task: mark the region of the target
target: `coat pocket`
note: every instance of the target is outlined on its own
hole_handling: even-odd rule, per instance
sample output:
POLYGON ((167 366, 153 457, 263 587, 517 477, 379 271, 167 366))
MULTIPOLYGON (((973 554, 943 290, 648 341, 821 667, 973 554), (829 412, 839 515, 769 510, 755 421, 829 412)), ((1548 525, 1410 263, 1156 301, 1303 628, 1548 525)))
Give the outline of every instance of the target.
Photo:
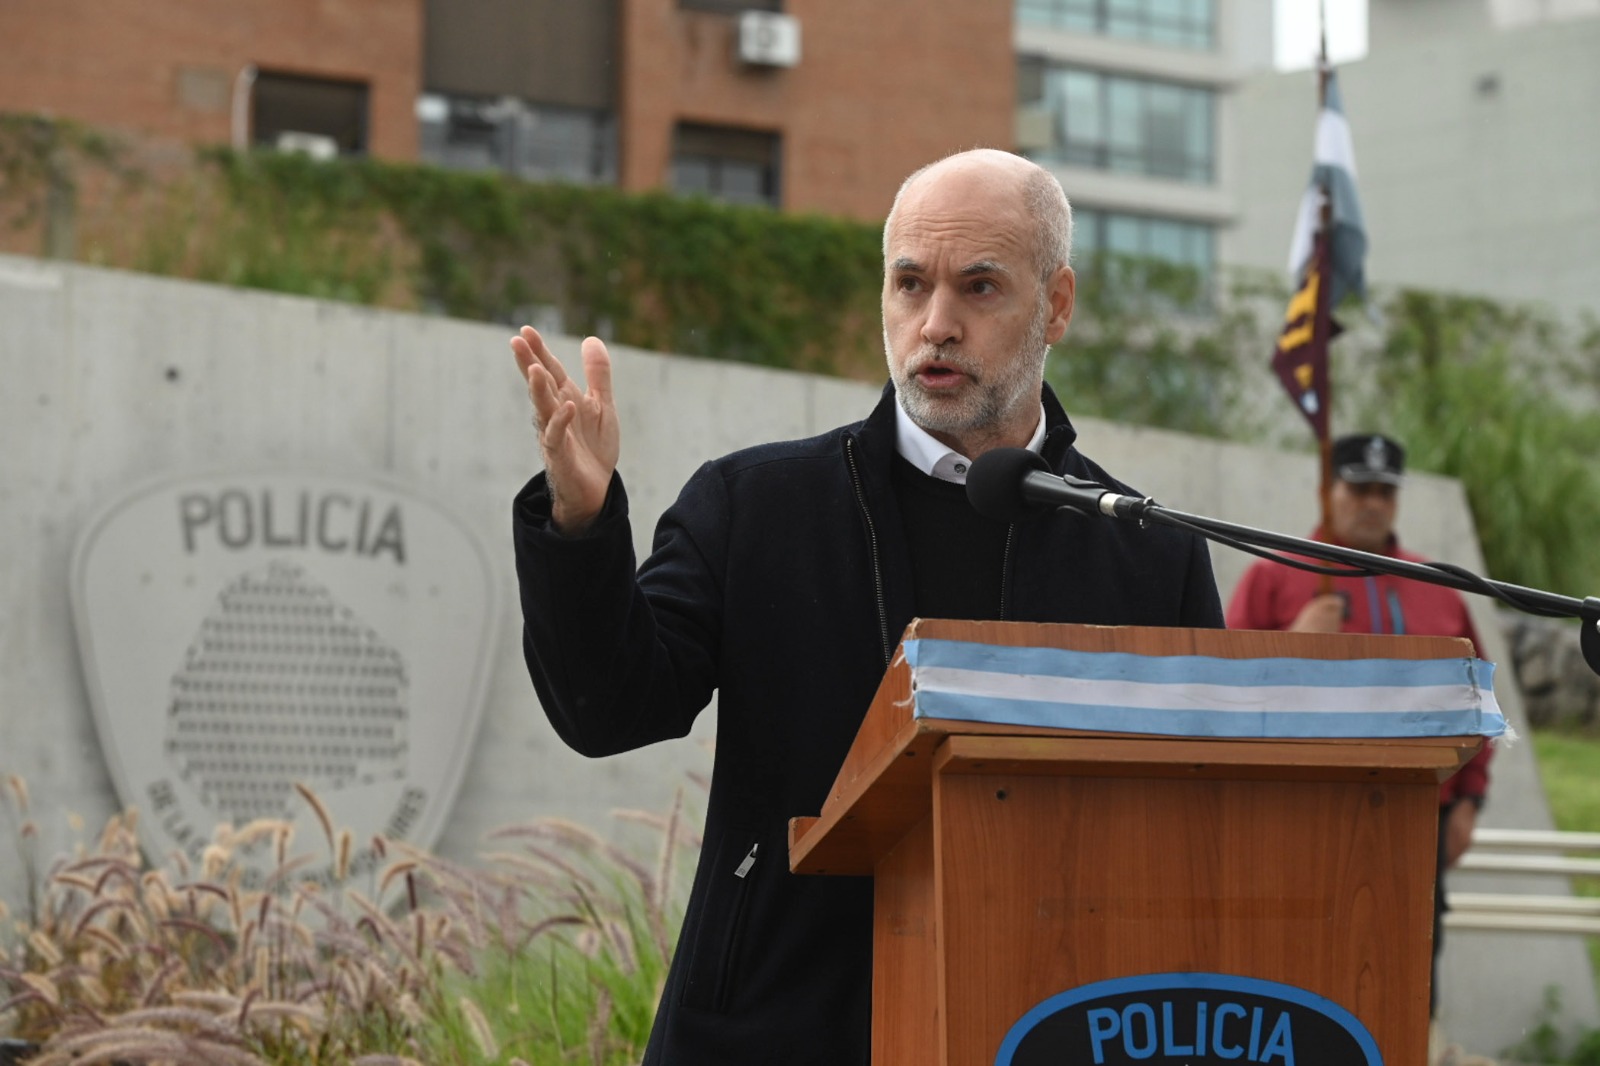
POLYGON ((755 883, 763 865, 770 859, 753 834, 732 834, 722 842, 707 873, 708 880, 689 972, 683 988, 682 1002, 685 1006, 722 1013, 726 1011, 738 978, 743 939, 755 883))

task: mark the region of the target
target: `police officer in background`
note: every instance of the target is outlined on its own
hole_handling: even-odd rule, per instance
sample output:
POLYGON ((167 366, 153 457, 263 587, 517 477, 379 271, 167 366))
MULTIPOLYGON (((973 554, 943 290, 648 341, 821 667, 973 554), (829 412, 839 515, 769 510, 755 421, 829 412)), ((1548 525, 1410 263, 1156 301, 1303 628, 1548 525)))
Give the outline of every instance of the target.
MULTIPOLYGON (((1226 615, 1228 627, 1243 629, 1447 636, 1468 638, 1481 658, 1483 647, 1461 594, 1452 589, 1386 574, 1328 578, 1264 559, 1250 566, 1233 593, 1226 615)), ((1328 507, 1328 528, 1315 531, 1316 540, 1411 562, 1427 562, 1425 558, 1401 547, 1395 532, 1405 461, 1405 449, 1395 440, 1375 432, 1340 436, 1332 445, 1333 480, 1328 507)), ((1477 817, 1486 795, 1493 749, 1486 745, 1471 761, 1441 786, 1434 933, 1434 986, 1430 1002, 1436 1009, 1437 961, 1442 941, 1440 916, 1444 908, 1443 875, 1470 846, 1477 817)))

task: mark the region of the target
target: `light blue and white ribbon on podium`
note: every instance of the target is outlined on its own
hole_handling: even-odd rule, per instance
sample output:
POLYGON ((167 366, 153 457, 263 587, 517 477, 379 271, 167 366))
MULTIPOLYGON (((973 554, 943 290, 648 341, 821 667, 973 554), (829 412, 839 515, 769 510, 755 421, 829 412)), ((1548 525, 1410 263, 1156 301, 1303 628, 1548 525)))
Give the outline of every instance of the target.
POLYGON ((1507 725, 1492 689, 1494 664, 1476 658, 1328 660, 1271 657, 1234 659, 1199 656, 1161 656, 994 645, 935 639, 913 639, 903 645, 910 672, 915 717, 1086 730, 1197 737, 1262 738, 1393 738, 1506 734, 1507 725))

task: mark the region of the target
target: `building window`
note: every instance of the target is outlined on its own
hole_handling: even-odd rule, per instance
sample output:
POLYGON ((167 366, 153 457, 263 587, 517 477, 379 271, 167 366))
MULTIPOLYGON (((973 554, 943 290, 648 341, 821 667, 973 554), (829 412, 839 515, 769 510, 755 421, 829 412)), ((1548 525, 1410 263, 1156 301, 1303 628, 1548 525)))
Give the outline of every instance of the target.
POLYGON ((685 195, 701 195, 726 202, 781 206, 779 183, 781 138, 777 134, 721 127, 679 124, 674 133, 671 186, 674 192, 685 195))
POLYGON ((368 144, 369 87, 363 82, 315 78, 262 71, 256 76, 251 92, 253 144, 305 151, 317 157, 365 154, 368 144))
POLYGON ((417 112, 421 135, 421 157, 426 162, 453 169, 506 171, 526 180, 558 180, 584 184, 614 184, 616 180, 616 125, 609 113, 579 108, 529 104, 512 97, 494 98, 428 94, 418 99, 417 112))
POLYGON ((1080 271, 1092 272, 1098 259, 1107 255, 1126 261, 1151 261, 1169 264, 1191 271, 1194 284, 1193 299, 1182 301, 1187 304, 1203 303, 1207 298, 1214 269, 1214 229, 1210 225, 1184 220, 1113 212, 1074 206, 1074 260, 1080 271))
POLYGON ((1019 104, 1025 109, 1043 110, 1049 117, 1048 143, 1030 147, 1025 154, 1039 162, 1061 163, 1203 184, 1213 182, 1215 93, 1208 89, 1051 64, 1035 57, 1019 57, 1019 104))
POLYGON ((1215 42, 1216 0, 1017 0, 1016 12, 1019 23, 1092 34, 1134 39, 1157 44, 1201 50, 1213 49, 1215 42))

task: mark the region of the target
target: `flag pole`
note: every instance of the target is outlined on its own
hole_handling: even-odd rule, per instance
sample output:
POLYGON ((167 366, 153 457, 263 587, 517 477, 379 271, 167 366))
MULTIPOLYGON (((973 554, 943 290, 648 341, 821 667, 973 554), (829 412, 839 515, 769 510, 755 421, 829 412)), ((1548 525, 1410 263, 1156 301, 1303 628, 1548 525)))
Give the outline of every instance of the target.
MULTIPOLYGON (((1325 537, 1331 537, 1330 513, 1333 476, 1331 446, 1332 390, 1330 361, 1326 431, 1319 436, 1319 526, 1325 537)), ((1324 278, 1331 278, 1331 245, 1332 215, 1331 189, 1325 176, 1322 182, 1319 224, 1319 239, 1314 238, 1313 249, 1320 246, 1323 259, 1324 278)), ((1326 108, 1330 69, 1327 45, 1326 0, 1319 1, 1318 115, 1326 108)), ((1319 580, 1319 593, 1332 593, 1332 578, 1324 573, 1319 580)))

